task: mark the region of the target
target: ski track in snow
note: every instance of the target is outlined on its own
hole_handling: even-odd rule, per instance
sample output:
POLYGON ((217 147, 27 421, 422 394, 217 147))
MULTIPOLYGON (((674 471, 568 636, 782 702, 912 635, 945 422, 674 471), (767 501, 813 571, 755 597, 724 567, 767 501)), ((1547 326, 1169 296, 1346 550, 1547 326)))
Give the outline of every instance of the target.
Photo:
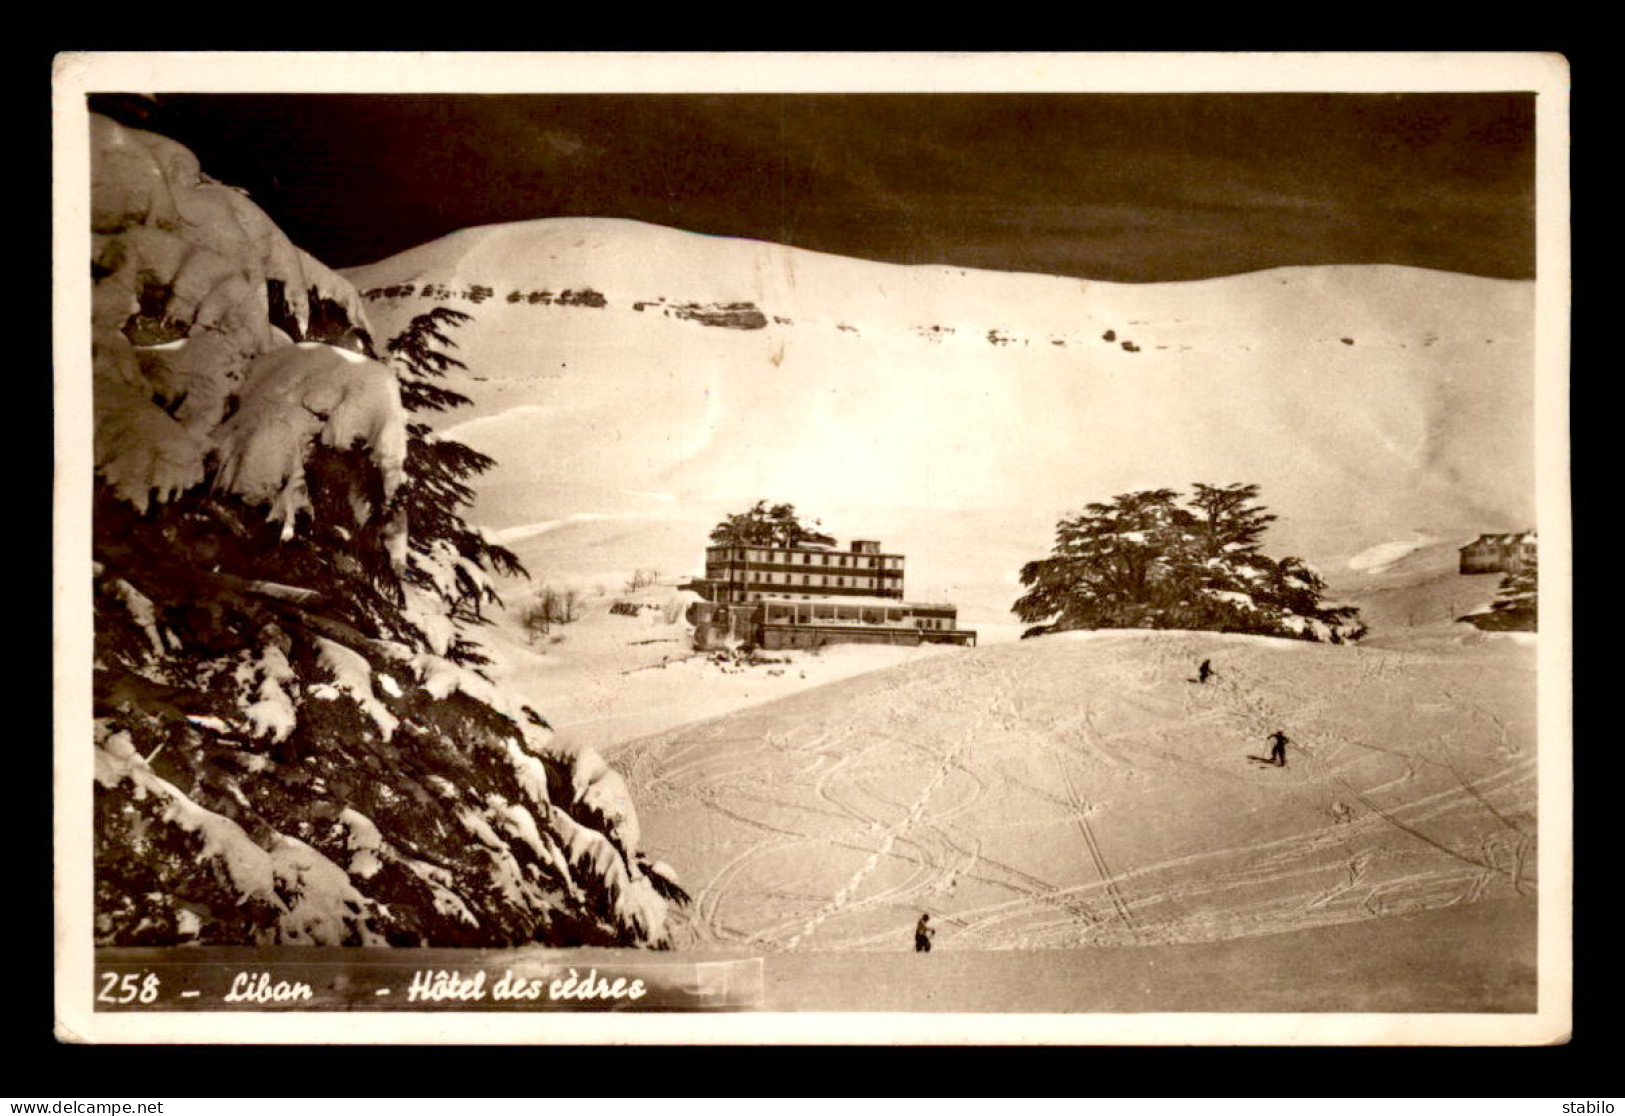
MULTIPOLYGON (((1438 907, 1533 890, 1534 757, 1493 707, 1495 685, 1467 672, 1472 662, 1397 652, 1239 642, 1222 647, 1215 681, 1194 686, 1185 677, 1203 655, 1185 634, 1134 633, 1118 643, 1059 646, 1068 687, 1058 687, 1011 645, 941 658, 866 677, 857 701, 785 709, 783 718, 743 713, 629 745, 617 756, 650 831, 667 811, 680 811, 692 858, 711 867, 691 909, 677 918, 679 946, 766 949, 907 949, 917 912, 930 911, 940 927, 938 948, 1008 948, 1167 943, 1266 934, 1438 907), (1290 737, 1287 768, 1263 768, 1246 760, 1277 727, 1290 737), (1421 714, 1447 719, 1390 740, 1377 735, 1421 714), (1261 824, 1237 823, 1248 806, 1261 824), (1375 723, 1350 716, 1369 707, 1375 723)), ((650 844, 671 848, 673 830, 650 844)))

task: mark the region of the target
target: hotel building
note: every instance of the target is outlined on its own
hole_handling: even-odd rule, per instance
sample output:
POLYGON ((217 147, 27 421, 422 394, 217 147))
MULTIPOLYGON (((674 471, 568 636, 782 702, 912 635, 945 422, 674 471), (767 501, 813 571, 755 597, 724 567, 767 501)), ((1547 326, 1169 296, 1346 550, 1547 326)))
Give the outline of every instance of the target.
POLYGON ((791 547, 718 545, 707 548, 706 576, 692 585, 707 603, 696 607, 696 646, 704 649, 730 637, 748 640, 765 649, 818 646, 836 642, 876 642, 915 645, 921 642, 946 642, 974 646, 976 633, 958 627, 956 606, 904 601, 905 557, 883 551, 878 541, 855 539, 847 550, 809 544, 791 547))

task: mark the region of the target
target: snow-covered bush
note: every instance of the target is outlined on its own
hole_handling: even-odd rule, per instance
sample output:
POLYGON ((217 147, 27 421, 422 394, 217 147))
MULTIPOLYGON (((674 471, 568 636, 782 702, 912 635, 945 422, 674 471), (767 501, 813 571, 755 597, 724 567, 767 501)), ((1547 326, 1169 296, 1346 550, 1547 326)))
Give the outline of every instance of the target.
POLYGON ((493 462, 409 419, 413 412, 467 402, 434 382, 454 361, 447 329, 467 316, 436 307, 378 351, 355 290, 293 245, 246 195, 209 179, 182 145, 97 117, 93 127, 95 482, 93 507, 96 933, 99 944, 290 943, 495 946, 518 943, 664 945, 667 902, 685 897, 668 867, 653 867, 637 846, 637 816, 619 779, 594 752, 563 747, 540 714, 500 691, 478 669, 486 660, 469 633, 497 597, 491 575, 522 572, 515 557, 462 520, 473 494, 466 481, 493 462))

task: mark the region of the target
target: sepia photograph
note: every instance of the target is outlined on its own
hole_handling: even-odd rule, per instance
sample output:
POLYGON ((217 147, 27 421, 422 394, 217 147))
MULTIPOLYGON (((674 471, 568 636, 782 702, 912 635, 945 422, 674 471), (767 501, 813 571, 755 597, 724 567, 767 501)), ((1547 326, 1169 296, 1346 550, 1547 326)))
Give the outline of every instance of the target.
POLYGON ((55 80, 57 1037, 68 1042, 1545 1044, 1566 1040, 1572 995, 1567 68, 1558 55, 488 55, 62 54, 55 80))

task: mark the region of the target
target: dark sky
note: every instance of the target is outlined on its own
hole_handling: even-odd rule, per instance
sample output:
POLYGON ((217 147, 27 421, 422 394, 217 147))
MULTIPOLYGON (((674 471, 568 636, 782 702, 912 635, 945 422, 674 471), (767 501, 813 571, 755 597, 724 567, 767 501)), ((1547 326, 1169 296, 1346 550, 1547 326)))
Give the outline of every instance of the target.
POLYGON ((154 102, 92 99, 126 120, 178 138, 199 154, 206 172, 248 190, 297 243, 334 267, 370 262, 465 226, 555 216, 625 217, 710 234, 749 237, 863 258, 1050 273, 1119 281, 1187 279, 1291 264, 1399 263, 1510 279, 1534 274, 1534 96, 1510 93, 1354 95, 554 95, 548 96, 162 95, 154 102))

